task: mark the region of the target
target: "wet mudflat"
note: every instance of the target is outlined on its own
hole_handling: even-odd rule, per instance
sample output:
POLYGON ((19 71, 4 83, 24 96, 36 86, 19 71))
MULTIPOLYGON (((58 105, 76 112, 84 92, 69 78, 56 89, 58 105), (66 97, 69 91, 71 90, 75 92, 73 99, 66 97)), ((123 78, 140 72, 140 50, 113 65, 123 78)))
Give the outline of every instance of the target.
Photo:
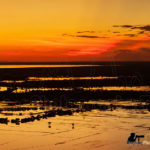
POLYGON ((140 63, 127 63, 119 63, 115 64, 107 63, 100 63, 88 65, 87 64, 55 65, 38 66, 28 65, 1 65, 0 70, 0 150, 88 150, 109 150, 113 149, 118 150, 125 150, 130 149, 141 150, 150 150, 150 144, 150 84, 148 68, 150 67, 150 62, 140 63), (135 145, 127 144, 127 140, 131 132, 133 132, 137 135, 144 135, 145 137, 141 140, 142 144, 135 145))
MULTIPOLYGON (((150 145, 143 144, 141 145, 130 145, 126 144, 128 136, 131 132, 135 132, 137 134, 144 134, 145 136, 144 141, 148 141, 149 136, 150 132, 150 112, 146 109, 124 109, 119 106, 131 106, 131 104, 136 106, 140 103, 128 101, 124 102, 118 102, 114 101, 112 105, 118 105, 116 109, 111 110, 110 108, 103 110, 93 108, 89 112, 88 110, 80 111, 72 108, 73 113, 72 115, 64 114, 57 114, 53 117, 39 118, 41 119, 17 124, 10 121, 18 117, 20 119, 38 115, 39 113, 42 117, 42 114, 49 110, 55 110, 61 109, 64 111, 69 108, 62 108, 54 106, 40 106, 40 104, 25 104, 20 106, 23 108, 32 108, 36 107, 38 110, 29 109, 31 110, 25 110, 17 111, 14 109, 11 111, 5 108, 19 108, 19 105, 11 106, 10 103, 1 102, 1 108, 4 111, 1 111, 0 118, 8 118, 9 122, 6 124, 4 123, 0 124, 0 150, 20 150, 24 149, 33 150, 55 150, 60 149, 64 150, 69 149, 74 150, 81 149, 85 149, 89 148, 93 150, 98 149, 106 150, 113 149, 122 150, 129 149, 144 149, 146 150, 150 148, 150 145), (8 112, 14 114, 9 116, 8 112)), ((98 105, 103 105, 110 106, 111 103, 108 101, 98 101, 96 102, 87 102, 89 105, 95 103, 98 105)), ((142 104, 145 105, 145 103, 142 104)))

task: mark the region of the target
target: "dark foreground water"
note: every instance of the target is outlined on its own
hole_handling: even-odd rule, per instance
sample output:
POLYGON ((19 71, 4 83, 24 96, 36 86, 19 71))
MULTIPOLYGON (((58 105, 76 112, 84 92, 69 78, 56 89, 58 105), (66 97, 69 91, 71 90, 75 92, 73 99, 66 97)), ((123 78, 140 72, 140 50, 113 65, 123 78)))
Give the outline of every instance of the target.
POLYGON ((25 149, 30 150, 55 150, 59 149, 63 150, 98 149, 107 150, 114 149, 118 150, 135 149, 142 149, 146 150, 150 148, 150 125, 149 121, 150 117, 150 70, 149 72, 150 64, 149 62, 142 63, 138 62, 134 63, 124 63, 106 62, 104 63, 90 63, 52 64, 22 64, 18 65, 2 64, 0 67, 0 150, 21 150, 25 149), (144 138, 141 138, 141 144, 127 144, 127 140, 131 132, 134 132, 138 135, 144 135, 144 138))

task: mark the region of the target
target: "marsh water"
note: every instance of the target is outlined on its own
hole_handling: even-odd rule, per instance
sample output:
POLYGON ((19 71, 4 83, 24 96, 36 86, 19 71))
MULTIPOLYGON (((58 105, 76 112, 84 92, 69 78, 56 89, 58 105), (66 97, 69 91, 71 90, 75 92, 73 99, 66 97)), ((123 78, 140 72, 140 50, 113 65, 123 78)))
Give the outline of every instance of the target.
POLYGON ((150 83, 149 79, 150 73, 149 69, 150 63, 148 62, 129 62, 123 63, 105 62, 103 63, 91 63, 51 64, 1 64, 0 71, 0 150, 21 150, 25 149, 30 150, 55 150, 59 149, 64 150, 81 150, 89 149, 93 150, 98 149, 107 150, 114 149, 118 150, 135 149, 141 149, 148 150, 150 146, 150 83), (132 131, 138 135, 145 135, 141 140, 142 144, 127 144, 127 140, 132 131))

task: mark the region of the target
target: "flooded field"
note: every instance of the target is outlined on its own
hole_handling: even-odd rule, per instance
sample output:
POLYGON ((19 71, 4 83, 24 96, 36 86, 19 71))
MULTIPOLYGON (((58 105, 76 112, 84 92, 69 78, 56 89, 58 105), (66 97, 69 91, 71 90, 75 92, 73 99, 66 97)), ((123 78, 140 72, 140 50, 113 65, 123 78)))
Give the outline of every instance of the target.
POLYGON ((13 102, 1 102, 0 105, 1 112, 0 114, 0 118, 6 118, 9 120, 5 123, 1 122, 0 127, 0 150, 20 150, 24 149, 33 150, 47 150, 60 149, 64 150, 67 149, 74 150, 81 149, 85 149, 89 148, 93 150, 98 149, 106 150, 111 149, 123 150, 130 149, 144 149, 148 150, 150 142, 149 140, 150 132, 150 125, 149 121, 150 117, 150 113, 148 109, 146 109, 146 103, 134 102, 128 101, 124 102, 120 101, 101 101, 80 103, 76 103, 76 108, 47 105, 38 101, 30 104, 24 104, 20 105, 13 102), (127 138, 131 132, 135 132, 137 134, 144 134, 145 138, 142 140, 144 144, 140 145, 131 145, 127 144, 127 138), (43 116, 47 112, 51 112, 53 111, 55 112, 54 116, 43 116), (127 106, 139 106, 143 106, 143 108, 139 109, 135 107, 124 107, 127 106), (84 107, 84 105, 94 105, 91 107, 84 107), (24 118, 31 118, 26 120, 28 121, 23 122, 24 118), (38 115, 42 117, 37 118, 38 115))
MULTIPOLYGON (((103 63, 105 64, 77 65, 52 65, 48 66, 32 65, 19 66, 11 65, 1 65, 0 70, 0 150, 67 150, 84 150, 88 149, 95 150, 111 150, 109 149, 124 150, 130 149, 141 150, 149 150, 150 146, 150 90, 149 73, 147 73, 147 69, 143 67, 145 63, 140 67, 136 67, 134 63, 127 63, 111 65, 103 63), (134 133, 140 137, 140 142, 133 144, 127 144, 127 140, 131 133, 134 133)), ((150 63, 145 64, 150 67, 150 63)))

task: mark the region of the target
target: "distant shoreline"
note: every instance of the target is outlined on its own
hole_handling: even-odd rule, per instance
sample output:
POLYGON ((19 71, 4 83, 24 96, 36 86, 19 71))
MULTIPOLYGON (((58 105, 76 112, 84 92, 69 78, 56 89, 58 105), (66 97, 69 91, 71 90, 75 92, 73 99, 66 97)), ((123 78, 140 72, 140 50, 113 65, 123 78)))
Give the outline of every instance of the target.
POLYGON ((61 62, 0 62, 0 65, 53 65, 57 64, 55 65, 59 64, 64 65, 69 64, 67 65, 73 64, 77 65, 80 64, 78 65, 84 64, 88 65, 88 64, 92 65, 90 64, 108 64, 117 63, 115 64, 126 63, 124 64, 131 63, 133 64, 138 63, 150 63, 150 61, 75 61, 69 62, 71 61, 65 62, 63 62, 59 61, 61 62))

